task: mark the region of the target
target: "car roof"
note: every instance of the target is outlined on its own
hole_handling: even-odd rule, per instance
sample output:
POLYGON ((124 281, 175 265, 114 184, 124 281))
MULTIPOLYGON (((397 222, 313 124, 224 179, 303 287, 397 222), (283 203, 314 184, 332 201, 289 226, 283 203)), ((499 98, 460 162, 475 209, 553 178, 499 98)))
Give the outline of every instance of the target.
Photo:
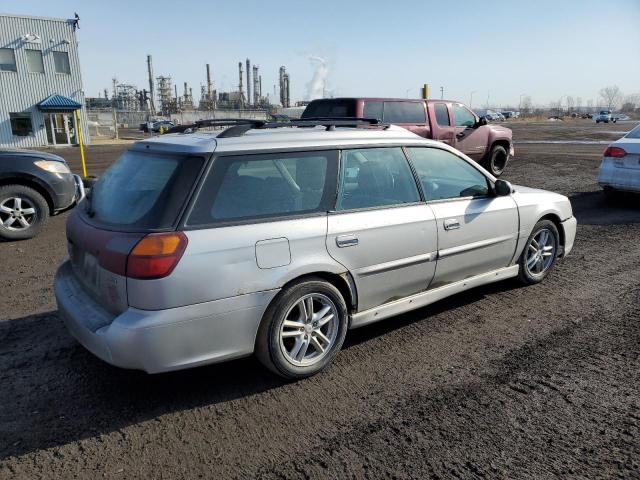
POLYGON ((217 138, 221 131, 197 131, 193 133, 184 133, 168 134, 137 142, 132 149, 137 150, 191 153, 256 151, 277 150, 293 148, 307 149, 332 148, 340 148, 350 146, 356 146, 428 144, 442 146, 442 143, 425 139, 403 128, 392 125, 385 129, 373 128, 348 128, 340 127, 329 131, 324 127, 286 127, 263 129, 252 129, 239 136, 217 138))
MULTIPOLYGON (((410 102, 418 102, 425 101, 424 99, 416 98, 383 97, 337 97, 333 98, 317 99, 311 102, 320 102, 343 101, 387 101, 410 102)), ((437 99, 427 99, 426 102, 429 103, 438 103, 442 102, 455 103, 463 103, 457 100, 437 99)))

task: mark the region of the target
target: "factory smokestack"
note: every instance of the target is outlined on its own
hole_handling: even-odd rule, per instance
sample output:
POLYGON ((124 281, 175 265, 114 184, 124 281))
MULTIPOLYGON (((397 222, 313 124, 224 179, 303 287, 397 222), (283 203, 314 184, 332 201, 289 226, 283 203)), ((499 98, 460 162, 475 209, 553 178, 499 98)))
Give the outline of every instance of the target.
POLYGON ((244 106, 244 97, 243 76, 243 63, 239 61, 238 67, 239 65, 239 82, 238 93, 239 97, 238 100, 239 108, 243 108, 244 106))
POLYGON ((207 86, 207 94, 211 99, 213 89, 212 78, 211 80, 210 64, 206 64, 206 68, 207 86))
POLYGON ((147 55, 148 76, 149 88, 149 94, 150 106, 149 104, 151 114, 155 114, 155 103, 154 94, 155 90, 154 85, 154 77, 152 59, 152 55, 147 55))
POLYGON ((259 68, 256 64, 255 66, 254 64, 252 73, 253 75, 253 101, 254 107, 258 105, 260 101, 259 80, 259 68))
POLYGON ((251 84, 251 66, 250 61, 247 57, 246 62, 246 72, 247 94, 247 103, 249 107, 252 103, 251 84))

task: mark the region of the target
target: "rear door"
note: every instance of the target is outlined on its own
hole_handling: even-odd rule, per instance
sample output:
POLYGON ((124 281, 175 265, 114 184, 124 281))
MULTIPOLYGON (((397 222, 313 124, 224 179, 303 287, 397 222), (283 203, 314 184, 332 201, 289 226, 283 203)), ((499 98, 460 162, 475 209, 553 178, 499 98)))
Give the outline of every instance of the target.
POLYGON ((432 286, 439 286, 508 266, 513 258, 518 237, 519 221, 517 206, 511 196, 496 197, 491 194, 488 180, 474 165, 444 149, 424 147, 412 147, 407 150, 421 181, 427 202, 436 218, 438 235, 438 257, 436 271, 432 286))
POLYGON ((384 122, 401 126, 414 133, 425 138, 430 138, 430 129, 427 121, 426 112, 426 103, 421 100, 409 101, 397 101, 384 101, 383 120, 384 122))
POLYGON ((456 129, 453 123, 452 116, 449 106, 446 102, 434 102, 429 104, 431 124, 431 138, 435 140, 440 141, 449 145, 455 147, 456 137, 455 139, 456 129))
POLYGON ((358 310, 362 311, 427 289, 435 271, 435 256, 437 237, 435 218, 430 208, 422 202, 410 167, 400 147, 343 150, 341 156, 339 191, 335 210, 329 214, 326 247, 332 257, 346 267, 354 277, 358 294, 358 310))
POLYGON ((480 160, 484 155, 487 147, 488 139, 488 129, 481 127, 474 128, 477 122, 476 116, 465 106, 459 103, 454 103, 451 105, 455 128, 455 143, 453 146, 475 160, 480 160))

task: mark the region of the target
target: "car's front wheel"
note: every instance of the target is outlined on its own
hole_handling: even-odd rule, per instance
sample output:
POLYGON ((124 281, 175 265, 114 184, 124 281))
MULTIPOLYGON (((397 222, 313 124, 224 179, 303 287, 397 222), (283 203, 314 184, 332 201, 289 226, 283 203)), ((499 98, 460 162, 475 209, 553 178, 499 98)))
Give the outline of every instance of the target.
POLYGON ((508 162, 509 158, 509 154, 506 148, 500 145, 494 145, 488 155, 484 163, 485 168, 493 175, 498 178, 503 172, 508 162))
POLYGON ((535 226, 529 237, 519 260, 519 280, 526 285, 529 285, 541 282, 547 275, 554 265, 557 259, 559 244, 559 233, 554 223, 549 220, 541 220, 535 226))
POLYGON ((49 208, 47 203, 43 196, 35 190, 26 186, 20 185, 8 185, 0 187, 0 238, 6 240, 19 240, 32 238, 39 232, 48 219, 49 215, 49 208))
POLYGON ((340 350, 345 338, 348 324, 348 314, 345 302, 339 290, 330 283, 318 278, 311 278, 289 286, 283 290, 267 309, 258 332, 256 343, 256 357, 269 369, 280 376, 290 379, 298 379, 308 377, 319 372, 331 363, 340 350))

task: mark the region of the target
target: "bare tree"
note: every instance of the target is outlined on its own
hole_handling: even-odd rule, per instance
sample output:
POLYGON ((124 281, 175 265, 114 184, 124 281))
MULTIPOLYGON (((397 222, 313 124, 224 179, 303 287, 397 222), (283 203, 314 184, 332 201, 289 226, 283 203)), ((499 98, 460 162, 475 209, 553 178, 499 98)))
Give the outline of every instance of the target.
POLYGON ((530 114, 531 113, 532 105, 532 100, 530 96, 525 96, 522 98, 521 107, 521 115, 525 116, 530 114))
POLYGON ((582 103, 582 99, 581 97, 577 97, 576 100, 576 108, 578 112, 580 112, 583 106, 582 103))
POLYGON ((593 107, 593 99, 589 99, 587 102, 587 111, 588 113, 592 113, 593 107))
POLYGON ((572 96, 568 96, 566 97, 567 109, 567 113, 570 114, 574 109, 575 101, 574 103, 574 99, 572 96))
POLYGON ((626 95, 622 103, 621 111, 626 113, 630 113, 634 112, 636 108, 640 108, 640 93, 636 94, 626 95))
POLYGON ((614 109, 619 103, 622 97, 622 93, 617 85, 613 85, 602 88, 599 92, 600 96, 609 110, 614 109))

